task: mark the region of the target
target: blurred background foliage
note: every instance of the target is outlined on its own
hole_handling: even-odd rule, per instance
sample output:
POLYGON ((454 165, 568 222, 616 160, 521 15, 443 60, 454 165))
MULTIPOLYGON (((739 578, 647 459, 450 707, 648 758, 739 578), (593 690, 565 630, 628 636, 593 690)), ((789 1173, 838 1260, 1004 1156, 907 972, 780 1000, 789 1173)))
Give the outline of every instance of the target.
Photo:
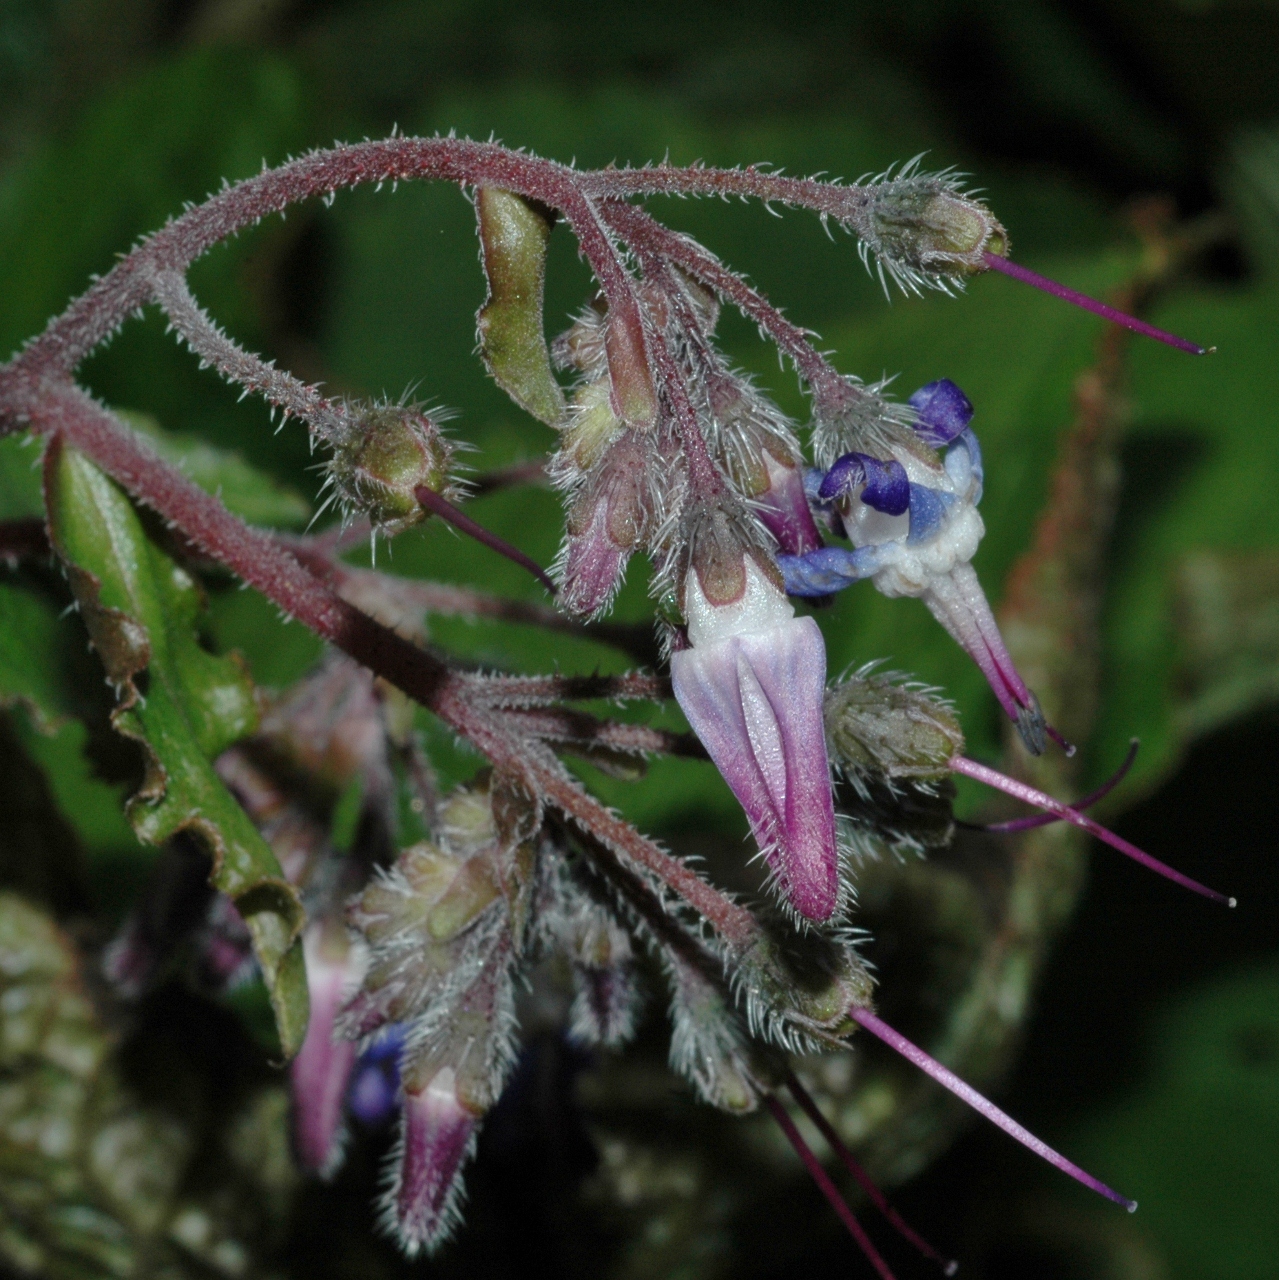
MULTIPOLYGON (((900 1194, 907 1215, 983 1277, 1274 1277, 1279 1255, 1279 892, 1272 801, 1279 751, 1279 5, 1258 0, 933 0, 798 7, 758 1, 589 7, 560 1, 8 0, 0 7, 0 349, 12 350, 145 232, 218 186, 332 139, 452 129, 580 162, 769 162, 853 178, 918 154, 971 173, 1009 229, 1017 259, 1094 294, 1120 283, 1139 261, 1133 202, 1159 196, 1174 219, 1218 229, 1154 311, 1155 322, 1220 349, 1201 361, 1147 343, 1131 348, 1119 509, 1104 589, 1099 717, 1084 763, 1094 782, 1115 767, 1132 735, 1143 740, 1137 767, 1107 805, 1121 832, 1182 869, 1241 897, 1228 918, 1113 859, 1097 859, 1082 905, 1051 959, 1006 1096, 1013 1112, 1143 1202, 1131 1221, 1039 1170, 1001 1139, 975 1129, 900 1194)), ((474 359, 474 309, 484 299, 470 208, 453 187, 342 194, 332 208, 303 207, 212 252, 192 273, 196 294, 239 339, 341 393, 416 395, 455 407, 477 471, 539 455, 552 435, 509 404, 474 359)), ((972 398, 987 459, 986 538, 976 564, 992 595, 1030 539, 1080 373, 1093 361, 1099 323, 1001 278, 980 278, 961 298, 885 299, 846 239, 804 215, 710 202, 669 202, 657 212, 696 235, 821 337, 840 367, 868 378, 895 372, 901 395, 938 376, 956 379, 972 398)), ((0 583, 0 634, 40 634, 51 664, 10 676, 3 734, 4 883, 101 940, 130 903, 151 862, 120 813, 135 763, 119 740, 94 734, 92 661, 14 579, 0 583), (54 847, 64 863, 37 874, 34 851, 54 847)), ((563 1094, 564 1050, 543 1046, 529 1058, 481 1147, 470 1228, 443 1268, 481 1274, 580 1274, 630 1248, 614 1226, 581 1227, 565 1194, 602 1161, 574 1115, 534 1104, 563 1094)), ((301 429, 274 432, 261 405, 239 403, 146 316, 91 359, 82 376, 252 520, 296 528, 307 519, 318 479, 301 429)), ((199 1043, 216 1038, 172 992, 152 1015, 181 1046, 160 1112, 137 1115, 133 1152, 176 1142, 203 1171, 188 1209, 200 1267, 238 1275, 218 1225, 275 1211, 217 1200, 209 1170, 240 1162, 286 1196, 287 1161, 260 1153, 279 1086, 227 1014, 216 1062, 201 1080, 199 1043)), ((977 757, 999 751, 997 710, 978 674, 920 607, 851 590, 822 618, 832 670, 884 658, 954 696, 977 757)), ((397 1274, 389 1247, 348 1253, 366 1227, 376 1144, 367 1145, 335 1188, 306 1191, 281 1254, 289 1274, 397 1274)), ((642 828, 685 841, 745 832, 741 814, 709 765, 658 762, 638 785, 590 778, 642 828)), ((319 643, 230 582, 212 584, 208 639, 243 652, 260 684, 281 688, 315 661, 319 643)), ((619 668, 612 650, 512 626, 439 619, 433 638, 481 662, 517 670, 619 668)), ((431 525, 397 542, 392 568, 535 599, 519 570, 431 525)), ((742 1275, 849 1263, 815 1196, 796 1194, 766 1207, 775 1234, 742 1275)), ((0 1061, 6 1071, 26 1052, 62 1090, 87 1090, 83 1124, 106 1133, 136 1080, 95 1075, 103 1048, 67 1063, 35 1036, 0 1061)), ((476 517, 548 563, 560 537, 559 501, 535 487, 476 499, 476 517)), ((145 1265, 101 1224, 72 1222, 66 1274, 131 1274, 145 1265)), ((553 236, 546 311, 552 332, 585 300, 589 280, 563 230, 553 236)), ((801 397, 748 325, 725 315, 724 346, 802 420, 801 397)), ((40 512, 34 450, 0 441, 0 516, 40 512)), ((21 915, 10 924, 39 954, 54 985, 69 962, 47 926, 21 915)), ((476 762, 424 721, 448 781, 468 777, 476 762)), ((637 565, 618 609, 641 618, 651 607, 637 565)), ((653 1274, 724 1274, 696 1250, 653 1274)), ((26 1184, 5 1154, 4 1196, 26 1184)), ((152 1250, 146 1274, 180 1264, 152 1250)))

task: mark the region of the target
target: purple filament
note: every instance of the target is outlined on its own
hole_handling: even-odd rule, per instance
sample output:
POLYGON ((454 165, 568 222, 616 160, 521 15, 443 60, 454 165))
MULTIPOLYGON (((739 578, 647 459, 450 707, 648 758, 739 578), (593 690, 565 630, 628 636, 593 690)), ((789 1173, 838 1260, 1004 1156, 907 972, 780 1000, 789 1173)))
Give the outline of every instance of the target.
POLYGON ((964 757, 956 756, 948 764, 952 771, 984 783, 1066 820, 1079 827, 1158 874, 1196 893, 1231 907, 1236 905, 1236 899, 1219 893, 1164 864, 1075 809, 1028 785, 964 757))
POLYGON ((948 1277, 958 1272, 958 1262, 945 1258, 913 1230, 890 1205, 883 1193, 853 1156, 810 1094, 804 1088, 792 1071, 787 1070, 784 1082, 797 1103, 818 1129, 828 1144, 871 1201, 897 1231, 923 1255, 936 1263, 948 1277))
POLYGON ((854 1007, 848 1013, 857 1023, 945 1087, 983 1116, 1052 1165, 1081 1183, 1132 1212, 1136 1210, 1137 1203, 1119 1194, 1044 1143, 944 1066, 866 1009, 854 1007))
POLYGON ((419 486, 414 492, 418 502, 479 542, 524 568, 542 583, 552 595, 556 594, 556 585, 540 566, 517 548, 478 524, 447 499, 427 486, 419 486))
POLYGON ((806 1169, 853 1237, 859 1247, 883 1280, 896 1280, 893 1273, 876 1249, 820 1162, 805 1142, 782 1103, 773 1094, 764 1094, 763 1101, 802 1161, 806 1169))
MULTIPOLYGON (((989 833, 1013 833, 1037 828, 1062 820, 1061 816, 1054 813, 1048 813, 1031 817, 989 824, 958 822, 960 826, 989 833)), ((1114 774, 1097 789, 1074 803, 1073 808, 1082 811, 1096 804, 1114 789, 1130 770, 1138 754, 1139 740, 1134 738, 1124 760, 1114 774)))
POLYGON ((999 255, 987 251, 983 253, 983 260, 988 267, 1080 307, 1133 331, 1194 355, 1203 355, 1216 348, 1206 348, 1153 326, 1139 319, 1030 270, 999 255))

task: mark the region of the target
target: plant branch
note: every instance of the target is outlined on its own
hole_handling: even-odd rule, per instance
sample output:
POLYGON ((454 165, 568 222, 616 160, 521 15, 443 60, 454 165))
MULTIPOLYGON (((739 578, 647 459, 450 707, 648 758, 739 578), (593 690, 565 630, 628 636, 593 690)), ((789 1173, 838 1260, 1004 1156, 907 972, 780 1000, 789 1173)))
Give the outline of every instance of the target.
POLYGON ((350 413, 345 403, 325 398, 316 387, 305 384, 292 375, 242 348, 227 336, 199 305, 179 271, 158 271, 153 274, 153 297, 203 366, 211 365, 226 379, 243 387, 243 395, 258 394, 287 415, 303 419, 326 443, 335 444, 351 430, 350 413))
POLYGON ((640 207, 611 201, 601 208, 605 220, 636 253, 658 256, 686 271, 754 321, 793 362, 802 379, 816 390, 843 377, 809 342, 809 332, 793 323, 763 295, 739 275, 723 265, 715 256, 690 238, 665 227, 640 207))

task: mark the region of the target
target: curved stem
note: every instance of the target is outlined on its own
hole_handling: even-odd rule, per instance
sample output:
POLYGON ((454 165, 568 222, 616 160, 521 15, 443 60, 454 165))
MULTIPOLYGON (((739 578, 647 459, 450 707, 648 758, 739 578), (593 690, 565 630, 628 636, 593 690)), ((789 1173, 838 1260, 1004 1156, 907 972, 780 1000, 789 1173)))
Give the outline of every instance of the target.
POLYGON ((203 364, 211 365, 226 379, 243 387, 245 395, 252 393, 260 395, 272 405, 281 408, 286 415, 304 419, 327 443, 336 444, 350 429, 350 414, 345 404, 324 397, 315 386, 307 385, 292 375, 242 348, 226 335, 199 305, 180 271, 156 271, 153 276, 153 297, 168 317, 171 324, 203 364))

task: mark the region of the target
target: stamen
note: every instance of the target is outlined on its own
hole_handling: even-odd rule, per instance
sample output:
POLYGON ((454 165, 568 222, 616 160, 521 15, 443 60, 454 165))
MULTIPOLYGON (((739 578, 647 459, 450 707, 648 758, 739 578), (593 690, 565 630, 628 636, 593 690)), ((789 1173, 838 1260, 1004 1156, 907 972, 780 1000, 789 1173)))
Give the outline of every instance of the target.
POLYGON ((1119 1194, 1044 1143, 944 1066, 866 1009, 853 1007, 848 1014, 860 1025, 945 1087, 983 1116, 1052 1165, 1081 1183, 1132 1212, 1136 1211, 1137 1203, 1119 1194))
POLYGON ((953 1276, 958 1270, 958 1261, 946 1259, 913 1230, 892 1207, 883 1193, 853 1156, 815 1101, 789 1068, 785 1076, 785 1084, 797 1103, 806 1113, 843 1164, 872 1202, 901 1235, 923 1255, 936 1263, 946 1276, 953 1276))
POLYGON ((476 540, 524 568, 540 581, 552 595, 556 594, 556 585, 540 566, 516 547, 481 526, 440 494, 426 486, 420 486, 414 491, 417 501, 476 540))
POLYGON ((895 1276, 877 1251, 850 1208, 841 1196, 820 1162, 805 1142, 782 1103, 773 1094, 764 1094, 763 1101, 804 1164, 806 1169, 853 1237, 858 1246, 883 1280, 896 1280, 895 1276))
POLYGON ((1202 355, 1214 352, 1216 348, 1206 348, 1153 326, 1139 319, 1030 270, 999 255, 987 251, 982 255, 986 266, 1071 303, 1133 331, 1194 355, 1202 355))
POLYGON ((948 764, 952 771, 984 783, 1045 810, 1083 829, 1158 874, 1201 895, 1233 908, 1237 905, 1236 899, 1219 893, 1164 864, 1073 808, 1028 785, 964 757, 956 756, 948 764))
MULTIPOLYGON (((967 829, 991 833, 1013 833, 1037 828, 1062 820, 1060 815, 1049 813, 1003 822, 983 824, 957 820, 957 825, 967 829)), ((1097 789, 1074 803, 1073 808, 1080 811, 1090 808, 1111 792, 1129 772, 1136 758, 1140 740, 1133 738, 1126 757, 1114 774, 1097 789)))

